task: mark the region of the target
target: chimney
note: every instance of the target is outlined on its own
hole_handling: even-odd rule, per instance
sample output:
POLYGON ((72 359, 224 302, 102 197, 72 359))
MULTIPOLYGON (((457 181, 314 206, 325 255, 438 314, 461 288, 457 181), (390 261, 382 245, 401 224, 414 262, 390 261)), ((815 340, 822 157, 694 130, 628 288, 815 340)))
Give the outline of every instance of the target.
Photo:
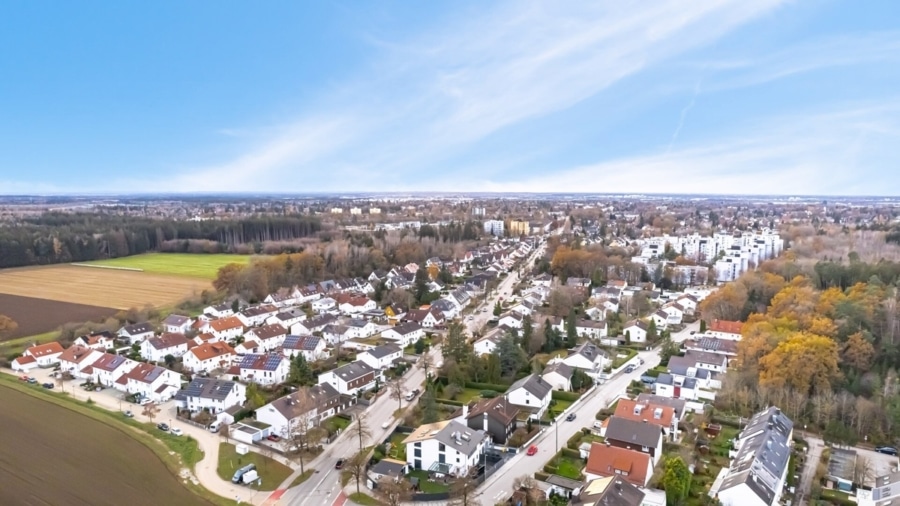
POLYGON ((488 431, 488 424, 489 426, 488 418, 488 414, 486 410, 483 414, 483 429, 486 434, 488 431))

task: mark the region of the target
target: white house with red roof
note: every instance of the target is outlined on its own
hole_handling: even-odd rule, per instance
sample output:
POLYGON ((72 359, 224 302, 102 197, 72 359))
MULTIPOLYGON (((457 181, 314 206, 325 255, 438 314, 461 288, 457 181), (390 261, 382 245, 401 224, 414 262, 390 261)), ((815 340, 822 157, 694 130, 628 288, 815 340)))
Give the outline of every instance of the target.
POLYGON ((115 354, 104 353, 92 364, 93 372, 92 376, 95 383, 109 387, 113 387, 118 379, 129 372, 136 367, 139 363, 124 356, 115 354))
POLYGON ((115 337, 110 331, 102 331, 80 336, 73 341, 73 345, 81 345, 90 348, 102 351, 113 349, 115 346, 115 337))
POLYGON ((59 363, 59 358, 64 350, 60 343, 55 341, 49 343, 33 346, 28 348, 23 352, 22 356, 15 359, 12 364, 12 369, 20 371, 25 371, 35 367, 51 367, 59 363))
POLYGON ((276 354, 255 354, 245 355, 238 366, 240 379, 248 383, 253 382, 262 385, 274 385, 282 383, 287 379, 290 369, 290 362, 288 358, 281 354, 276 354))
POLYGON ((142 397, 157 403, 165 402, 173 397, 180 387, 181 379, 178 373, 162 367, 144 363, 140 363, 130 371, 118 378, 113 388, 132 394, 138 394, 142 397))
POLYGON ((262 352, 266 352, 274 350, 281 346, 288 334, 286 328, 279 324, 268 324, 250 330, 245 333, 245 341, 255 340, 262 352))
POLYGON ((227 368, 236 357, 235 351, 231 346, 224 342, 208 342, 191 348, 183 357, 183 365, 185 369, 196 373, 201 372, 210 372, 218 368, 227 368))
POLYGON ((706 334, 715 337, 722 339, 741 340, 741 334, 742 322, 736 321, 731 321, 714 319, 707 329, 706 334))
POLYGON ((150 338, 142 342, 140 346, 141 357, 145 360, 153 362, 163 362, 168 354, 176 357, 182 357, 188 350, 188 345, 189 341, 183 333, 164 333, 162 335, 150 338))
POLYGON ((210 331, 220 341, 230 341, 235 339, 244 333, 244 323, 235 315, 215 320, 209 321, 210 331))
POLYGON ((66 373, 71 374, 74 378, 84 379, 92 376, 93 372, 92 366, 94 362, 100 358, 104 353, 100 351, 78 345, 74 345, 65 350, 59 357, 60 371, 66 373))
POLYGON ((173 333, 180 333, 184 334, 190 330, 193 323, 193 320, 189 317, 176 314, 171 314, 163 320, 162 324, 164 332, 173 333))

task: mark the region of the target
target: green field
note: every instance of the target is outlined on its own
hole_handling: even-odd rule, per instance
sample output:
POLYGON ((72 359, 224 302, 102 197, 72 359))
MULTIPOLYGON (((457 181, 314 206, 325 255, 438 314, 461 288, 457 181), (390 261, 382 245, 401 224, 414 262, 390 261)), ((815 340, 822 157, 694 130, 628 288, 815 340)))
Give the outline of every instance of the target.
POLYGON ((148 273, 166 274, 214 280, 220 268, 231 263, 248 264, 251 257, 247 255, 213 254, 163 253, 149 253, 140 255, 88 262, 85 264, 140 269, 148 273))

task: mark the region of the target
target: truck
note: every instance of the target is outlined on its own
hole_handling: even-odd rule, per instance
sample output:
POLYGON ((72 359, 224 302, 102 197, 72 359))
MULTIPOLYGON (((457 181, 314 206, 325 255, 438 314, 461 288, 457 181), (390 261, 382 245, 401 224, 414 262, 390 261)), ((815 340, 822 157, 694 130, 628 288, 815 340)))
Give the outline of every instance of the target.
POLYGON ((245 485, 253 484, 252 483, 259 479, 258 473, 255 469, 247 472, 243 474, 242 479, 242 483, 245 485))

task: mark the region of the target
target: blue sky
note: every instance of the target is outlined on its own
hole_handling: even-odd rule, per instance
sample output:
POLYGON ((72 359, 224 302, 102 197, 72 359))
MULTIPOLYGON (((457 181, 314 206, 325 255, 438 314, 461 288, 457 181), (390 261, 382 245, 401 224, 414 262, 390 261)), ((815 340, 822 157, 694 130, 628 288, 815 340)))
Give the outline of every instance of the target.
POLYGON ((61 193, 400 191, 506 191, 900 195, 900 2, 742 0, 548 1, 481 2, 456 0, 423 2, 2 2, 0 15, 0 194, 61 193))

